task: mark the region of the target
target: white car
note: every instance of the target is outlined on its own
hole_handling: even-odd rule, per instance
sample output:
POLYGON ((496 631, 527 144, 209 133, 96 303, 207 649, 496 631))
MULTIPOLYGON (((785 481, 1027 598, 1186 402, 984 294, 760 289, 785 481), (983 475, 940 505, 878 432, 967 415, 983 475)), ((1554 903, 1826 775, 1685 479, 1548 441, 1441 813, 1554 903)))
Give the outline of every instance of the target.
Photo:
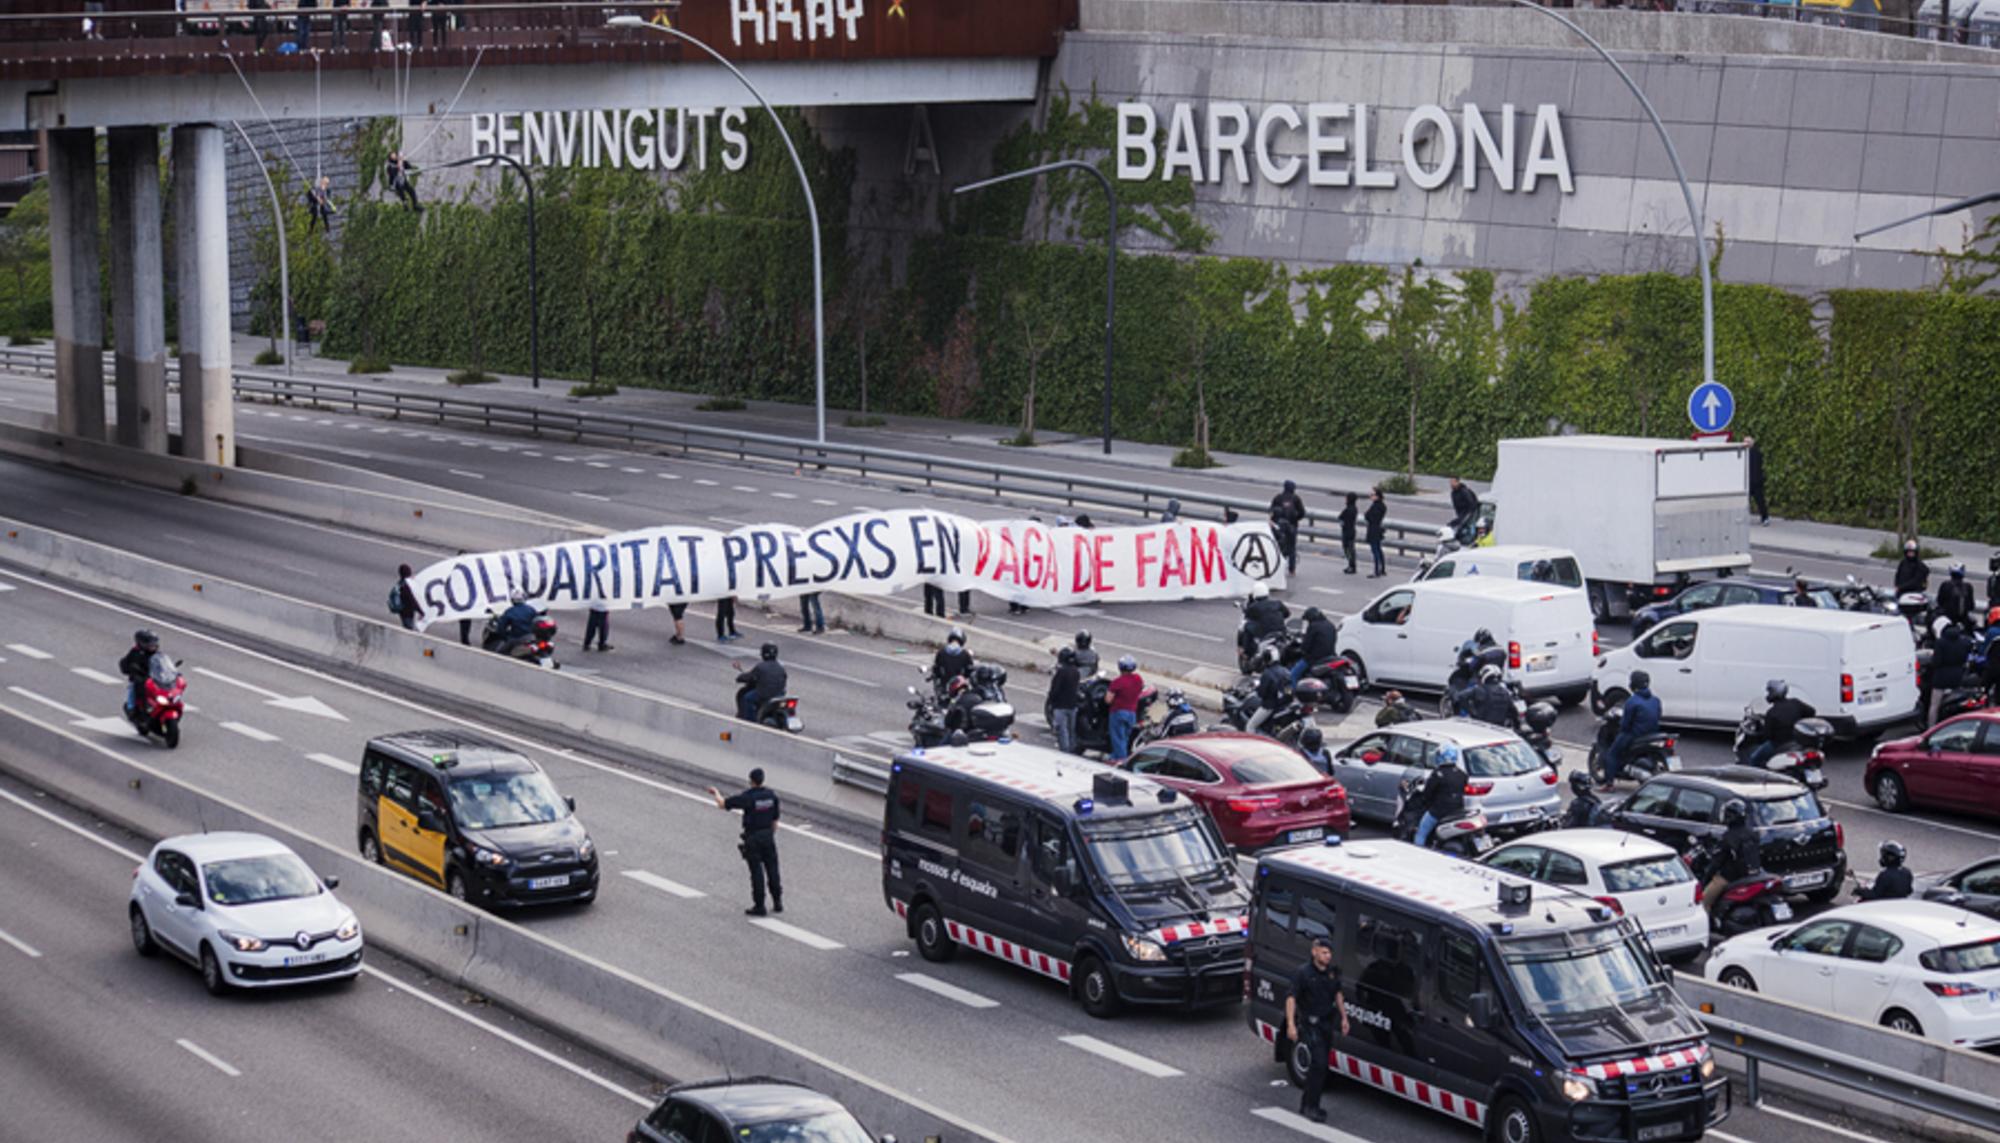
POLYGON ((199 968, 208 991, 219 996, 234 987, 250 988, 354 978, 362 968, 363 940, 358 918, 332 894, 338 878, 321 879, 292 851, 276 840, 241 831, 180 836, 159 842, 135 874, 128 912, 132 941, 142 957, 163 949, 199 968))
POLYGON ((1482 860, 1487 864, 1594 898, 1642 925, 1657 954, 1666 959, 1696 955, 1706 948, 1710 930, 1708 917, 1700 904, 1700 886, 1674 848, 1640 835, 1616 830, 1591 828, 1558 830, 1531 834, 1497 849, 1482 860))
POLYGON ((1865 902, 1830 910, 1800 925, 1745 933, 1718 945, 1707 962, 1707 975, 1721 984, 1755 990, 1780 999, 1973 1050, 2000 1045, 2000 922, 1935 902, 1904 900, 1865 902))

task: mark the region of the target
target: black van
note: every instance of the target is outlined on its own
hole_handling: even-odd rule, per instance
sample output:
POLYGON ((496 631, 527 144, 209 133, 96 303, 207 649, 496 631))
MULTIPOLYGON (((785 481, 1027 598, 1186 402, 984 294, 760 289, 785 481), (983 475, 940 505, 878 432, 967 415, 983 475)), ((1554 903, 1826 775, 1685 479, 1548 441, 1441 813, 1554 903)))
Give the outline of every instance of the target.
POLYGON ((358 842, 363 858, 401 869, 461 899, 488 907, 594 900, 598 887, 598 860, 593 843, 574 814, 574 801, 558 795, 551 780, 532 760, 514 750, 466 732, 425 729, 383 736, 368 741, 359 772, 358 842))
POLYGON ((1718 1075, 1703 1026, 1676 994, 1635 924, 1586 897, 1408 844, 1373 842, 1282 850, 1259 861, 1251 913, 1250 1024, 1300 1085, 1309 1063, 1305 1050, 1283 1036, 1289 982, 1317 936, 1332 940, 1352 1034, 1335 1040, 1329 1071, 1420 1104, 1508 1143, 1560 1140, 1631 1143, 1698 1139, 1730 1111, 1727 1079, 1718 1075))
POLYGON ((1197 1006, 1241 1001, 1248 893, 1215 824, 1201 808, 1170 789, 1051 750, 1008 741, 914 750, 893 763, 883 833, 885 896, 928 961, 947 961, 964 945, 1065 983, 1092 1016, 1109 1017, 1123 1004, 1197 1006))

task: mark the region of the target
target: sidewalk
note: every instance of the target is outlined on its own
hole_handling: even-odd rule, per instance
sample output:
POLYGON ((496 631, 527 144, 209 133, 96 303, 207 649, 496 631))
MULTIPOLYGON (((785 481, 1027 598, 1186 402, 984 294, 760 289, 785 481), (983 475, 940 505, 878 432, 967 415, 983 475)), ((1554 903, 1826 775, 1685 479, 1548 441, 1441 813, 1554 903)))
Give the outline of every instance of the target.
MULTIPOLYGON (((1001 445, 1016 429, 922 416, 890 415, 883 426, 851 429, 844 423, 852 411, 828 408, 828 440, 912 451, 933 451, 948 443, 960 456, 977 451, 998 464, 1025 466, 1060 461, 1063 467, 1115 469, 1125 479, 1194 488, 1205 483, 1231 484, 1238 495, 1259 496, 1275 492, 1285 479, 1295 480, 1316 510, 1328 512, 1333 490, 1365 490, 1393 473, 1327 463, 1219 452, 1211 454, 1222 467, 1205 470, 1175 468, 1171 462, 1177 447, 1114 439, 1112 456, 1103 455, 1101 437, 1053 433, 1039 435, 1046 443, 1027 449, 1001 445)), ((695 425, 805 437, 816 431, 813 406, 750 399, 739 412, 706 412, 696 409, 706 395, 653 389, 624 389, 611 398, 569 398, 570 380, 545 378, 538 392, 526 376, 498 374, 496 383, 461 388, 466 395, 495 391, 567 404, 587 400, 640 415, 695 425)), ((1752 544, 1771 553, 1871 562, 1874 549, 1891 536, 1890 528, 1870 529, 1772 517, 1771 525, 1752 528, 1752 544)), ((1926 535, 1924 544, 1951 554, 1932 569, 1939 579, 1950 562, 1965 562, 1970 576, 1983 582, 1991 548, 1971 541, 1926 535)), ((1444 476, 1420 476, 1418 494, 1390 497, 1393 503, 1449 513, 1448 485, 1444 476)), ((356 376, 443 386, 451 370, 399 365, 391 373, 356 376)), ((345 360, 305 356, 296 365, 301 373, 347 377, 345 360)), ((234 360, 246 363, 269 344, 266 338, 236 336, 234 360)), ((1759 560, 1758 570, 1780 571, 1771 560, 1759 560)), ((1466 481, 1479 492, 1487 491, 1486 482, 1466 481)), ((1893 561, 1874 561, 1887 573, 1893 561)))

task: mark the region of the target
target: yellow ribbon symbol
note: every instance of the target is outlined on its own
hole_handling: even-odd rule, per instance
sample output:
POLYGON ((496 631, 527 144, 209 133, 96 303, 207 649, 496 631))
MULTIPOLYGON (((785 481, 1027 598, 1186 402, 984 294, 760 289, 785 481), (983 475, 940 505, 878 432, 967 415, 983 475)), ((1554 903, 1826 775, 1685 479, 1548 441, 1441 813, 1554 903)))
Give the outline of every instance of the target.
POLYGON ((661 8, 656 10, 648 22, 664 28, 673 28, 667 8, 661 8))
POLYGON ((903 8, 904 0, 891 0, 888 16, 907 19, 907 14, 903 8))

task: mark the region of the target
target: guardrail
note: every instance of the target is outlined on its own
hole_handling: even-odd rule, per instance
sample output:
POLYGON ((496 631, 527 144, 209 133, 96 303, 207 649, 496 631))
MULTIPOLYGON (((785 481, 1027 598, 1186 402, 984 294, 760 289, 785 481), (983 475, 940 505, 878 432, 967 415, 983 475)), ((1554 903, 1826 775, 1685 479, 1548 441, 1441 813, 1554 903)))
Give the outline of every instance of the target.
POLYGON ((833 778, 835 782, 887 796, 891 773, 889 768, 836 753, 832 766, 833 778))
MULTIPOLYGON (((1019 497, 1069 508, 1156 516, 1170 500, 1220 516, 1228 509, 1254 519, 1268 512, 1268 502, 1101 477, 973 461, 855 444, 821 444, 794 437, 675 423, 625 415, 423 393, 280 373, 240 370, 234 376, 237 398, 476 428, 661 449, 680 455, 850 473, 864 479, 886 479, 931 489, 1019 497)), ((1402 555, 1425 556, 1435 549, 1439 526, 1386 520, 1384 548, 1402 555)), ((53 376, 53 357, 43 351, 0 348, 0 369, 53 376)), ((1301 543, 1337 545, 1337 530, 1310 522, 1299 530, 1301 543)), ((1323 486, 1306 489, 1317 495, 1341 497, 1351 490, 1323 486)), ((169 380, 178 373, 170 360, 169 380)))

